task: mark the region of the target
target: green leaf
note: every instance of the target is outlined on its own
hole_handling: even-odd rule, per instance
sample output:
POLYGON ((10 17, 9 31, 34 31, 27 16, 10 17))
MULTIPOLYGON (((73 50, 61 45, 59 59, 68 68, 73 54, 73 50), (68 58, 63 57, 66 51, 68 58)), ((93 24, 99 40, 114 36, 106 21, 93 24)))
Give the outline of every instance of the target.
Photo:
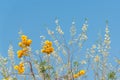
POLYGON ((116 73, 113 71, 108 74, 108 79, 115 79, 116 77, 116 73))
POLYGON ((79 64, 76 60, 74 63, 74 66, 78 66, 79 64))

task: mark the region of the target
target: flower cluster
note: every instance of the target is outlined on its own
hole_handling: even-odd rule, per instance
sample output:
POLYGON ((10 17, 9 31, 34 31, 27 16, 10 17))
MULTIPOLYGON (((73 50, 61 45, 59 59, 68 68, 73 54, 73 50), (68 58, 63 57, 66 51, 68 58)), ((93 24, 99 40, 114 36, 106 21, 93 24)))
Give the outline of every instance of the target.
POLYGON ((94 59, 95 62, 99 62, 100 60, 100 58, 97 54, 94 59))
POLYGON ((80 70, 80 71, 72 76, 75 78, 77 78, 85 74, 85 70, 80 70))
POLYGON ((76 33, 76 31, 75 22, 73 20, 72 25, 70 29, 70 32, 73 37, 76 33))
POLYGON ((20 74, 24 73, 25 69, 24 67, 24 63, 20 63, 19 65, 14 66, 14 69, 18 71, 19 75, 20 74))
POLYGON ((23 35, 22 34, 21 39, 23 41, 19 42, 19 46, 23 49, 22 50, 18 50, 17 55, 18 53, 18 58, 21 58, 23 56, 27 56, 28 54, 27 55, 28 49, 28 47, 31 45, 32 41, 31 39, 27 39, 29 38, 25 35, 23 35))
POLYGON ((43 48, 41 50, 42 53, 50 54, 51 53, 55 50, 54 49, 52 46, 52 42, 48 40, 47 39, 44 43, 43 48))
POLYGON ((60 27, 59 22, 57 18, 55 21, 56 26, 56 30, 59 34, 63 35, 64 33, 61 28, 61 25, 60 27))

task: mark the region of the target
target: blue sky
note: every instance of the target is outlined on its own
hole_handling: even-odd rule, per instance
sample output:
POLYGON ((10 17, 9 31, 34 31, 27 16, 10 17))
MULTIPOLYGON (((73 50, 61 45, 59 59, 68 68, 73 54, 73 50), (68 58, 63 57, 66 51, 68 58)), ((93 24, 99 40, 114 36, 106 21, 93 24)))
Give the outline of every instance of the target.
POLYGON ((59 20, 63 30, 65 32, 65 36, 67 40, 69 33, 69 29, 71 25, 72 19, 75 18, 76 23, 76 27, 77 27, 79 31, 81 27, 84 22, 84 20, 87 16, 88 20, 88 26, 89 24, 88 31, 88 40, 86 44, 87 47, 89 47, 98 39, 97 35, 100 30, 103 35, 104 33, 105 25, 105 21, 108 20, 109 22, 109 26, 111 33, 111 42, 112 40, 111 47, 111 55, 115 56, 119 56, 120 54, 120 40, 119 36, 120 32, 120 20, 119 22, 120 16, 120 4, 119 6, 120 1, 118 0, 1 0, 0 3, 0 52, 4 57, 5 55, 6 57, 9 44, 12 43, 15 51, 19 48, 17 42, 18 44, 18 36, 19 38, 18 32, 21 28, 22 29, 24 33, 30 37, 33 41, 33 42, 32 46, 34 50, 38 49, 40 44, 40 40, 39 36, 42 34, 46 36, 47 32, 44 25, 47 25, 47 27, 54 30, 55 26, 55 25, 54 21, 57 16, 59 20))

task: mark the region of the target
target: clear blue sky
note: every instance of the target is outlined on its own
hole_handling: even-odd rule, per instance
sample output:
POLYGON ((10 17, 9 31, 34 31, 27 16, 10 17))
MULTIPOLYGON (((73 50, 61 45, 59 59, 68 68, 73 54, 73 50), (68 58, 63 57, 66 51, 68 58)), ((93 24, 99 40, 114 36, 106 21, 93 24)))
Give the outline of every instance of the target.
POLYGON ((33 42, 32 46, 34 50, 38 49, 39 47, 40 41, 40 37, 39 39, 40 34, 44 34, 46 35, 47 33, 45 29, 44 25, 47 25, 50 29, 54 29, 55 27, 54 21, 56 17, 58 17, 60 21, 60 23, 65 33, 66 38, 67 40, 68 36, 69 32, 68 32, 71 25, 72 19, 75 18, 77 27, 80 31, 80 29, 86 17, 88 18, 89 32, 88 30, 88 40, 86 44, 87 47, 89 47, 98 39, 97 34, 101 29, 101 33, 104 34, 105 22, 107 20, 109 21, 109 25, 111 33, 111 42, 112 40, 111 47, 111 55, 118 56, 120 56, 120 31, 120 1, 118 0, 0 0, 0 54, 1 52, 3 56, 6 56, 9 44, 12 43, 15 51, 19 48, 17 42, 18 44, 18 36, 19 38, 18 32, 21 28, 23 31, 23 32, 31 38, 32 38, 33 42))

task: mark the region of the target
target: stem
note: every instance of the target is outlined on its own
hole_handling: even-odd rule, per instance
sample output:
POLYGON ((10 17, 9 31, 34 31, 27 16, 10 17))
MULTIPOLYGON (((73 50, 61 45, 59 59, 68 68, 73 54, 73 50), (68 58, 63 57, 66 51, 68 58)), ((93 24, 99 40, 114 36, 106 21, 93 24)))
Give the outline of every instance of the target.
MULTIPOLYGON (((50 55, 48 55, 48 64, 50 67, 50 55)), ((48 75, 49 73, 49 79, 50 77, 50 70, 49 68, 48 75)))
POLYGON ((43 79, 45 80, 45 73, 43 73, 43 79))
POLYGON ((36 80, 35 77, 33 70, 32 65, 30 61, 26 61, 29 63, 30 67, 31 75, 33 76, 34 80, 36 80))

